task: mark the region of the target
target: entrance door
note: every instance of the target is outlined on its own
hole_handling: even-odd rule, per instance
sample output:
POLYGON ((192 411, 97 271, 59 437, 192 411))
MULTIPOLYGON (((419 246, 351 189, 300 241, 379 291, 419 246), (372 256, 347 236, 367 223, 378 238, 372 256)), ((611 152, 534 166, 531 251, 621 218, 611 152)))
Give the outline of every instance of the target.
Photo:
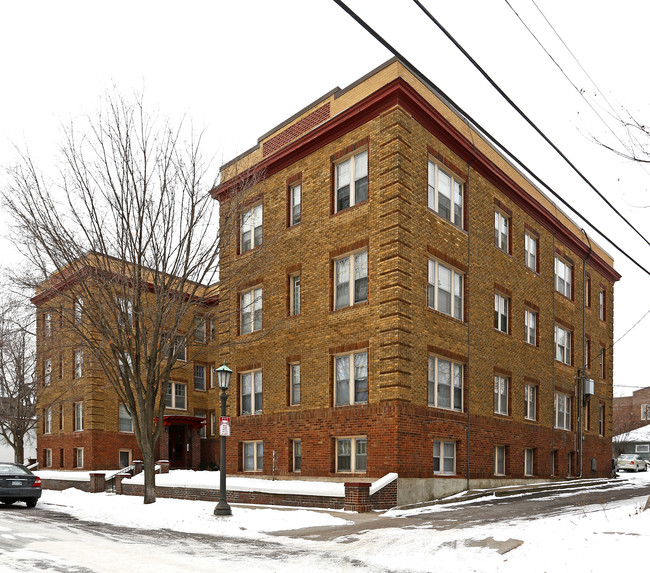
POLYGON ((185 438, 185 426, 171 425, 169 429, 170 466, 173 468, 186 468, 186 454, 187 446, 185 438))

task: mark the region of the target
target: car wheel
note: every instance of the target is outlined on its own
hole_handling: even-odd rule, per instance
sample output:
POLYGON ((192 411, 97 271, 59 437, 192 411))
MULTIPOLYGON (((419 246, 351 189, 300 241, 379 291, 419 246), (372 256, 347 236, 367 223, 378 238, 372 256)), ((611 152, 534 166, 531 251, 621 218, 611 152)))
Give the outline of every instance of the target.
POLYGON ((29 508, 33 508, 36 506, 37 502, 37 500, 35 499, 30 499, 25 502, 27 507, 29 508))
POLYGON ((638 473, 639 469, 638 465, 635 465, 634 470, 635 473, 638 473))

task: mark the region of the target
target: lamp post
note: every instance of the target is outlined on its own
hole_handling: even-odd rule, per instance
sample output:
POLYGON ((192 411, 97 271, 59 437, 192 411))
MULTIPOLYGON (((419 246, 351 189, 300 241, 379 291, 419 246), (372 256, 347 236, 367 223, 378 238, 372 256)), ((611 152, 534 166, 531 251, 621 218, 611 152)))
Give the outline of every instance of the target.
MULTIPOLYGON (((220 447, 220 472, 219 501, 214 510, 214 515, 223 516, 233 515, 231 509, 226 500, 226 437, 221 431, 221 423, 220 425, 220 432, 221 436, 220 447)), ((227 396, 226 392, 229 386, 232 370, 226 366, 225 361, 222 366, 215 369, 217 375, 218 385, 221 391, 220 397, 221 403, 221 417, 226 417, 226 406, 227 396)))

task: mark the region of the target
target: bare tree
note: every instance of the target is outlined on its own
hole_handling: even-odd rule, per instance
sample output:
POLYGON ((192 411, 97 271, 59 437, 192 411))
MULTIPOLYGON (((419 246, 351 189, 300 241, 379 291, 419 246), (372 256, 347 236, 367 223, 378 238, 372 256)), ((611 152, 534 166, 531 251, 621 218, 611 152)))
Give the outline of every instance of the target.
POLYGON ((14 460, 18 463, 23 463, 25 438, 30 431, 34 429, 36 422, 36 406, 37 392, 35 372, 35 335, 30 329, 33 323, 32 317, 33 313, 28 311, 24 302, 14 297, 5 297, 0 302, 0 434, 14 450, 14 460))
MULTIPOLYGON (((14 239, 36 271, 24 281, 37 290, 36 303, 44 305, 56 300, 66 303, 60 318, 73 341, 81 341, 90 361, 84 362, 84 368, 96 368, 108 380, 133 420, 133 430, 143 457, 145 477, 144 503, 155 502, 155 446, 160 436, 170 375, 178 365, 179 352, 193 337, 192 319, 209 320, 215 306, 218 256, 233 232, 228 223, 237 217, 223 216, 226 225, 218 226, 216 202, 208 194, 215 181, 208 178, 209 165, 200 154, 201 137, 146 112, 141 97, 131 101, 119 96, 108 96, 97 117, 89 119, 86 131, 79 131, 74 125, 66 130, 59 173, 54 182, 43 177, 29 155, 23 152, 20 163, 11 170, 11 183, 4 193, 4 201, 14 219, 14 239)), ((253 183, 244 176, 240 184, 247 189, 253 183)))

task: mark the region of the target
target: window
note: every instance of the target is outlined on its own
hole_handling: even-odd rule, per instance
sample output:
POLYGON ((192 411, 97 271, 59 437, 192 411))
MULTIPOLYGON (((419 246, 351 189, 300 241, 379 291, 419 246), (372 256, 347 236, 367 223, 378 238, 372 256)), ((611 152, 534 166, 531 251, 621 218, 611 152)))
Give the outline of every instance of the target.
POLYGON ((650 451, 650 445, 648 444, 637 444, 635 447, 635 452, 638 453, 649 453, 650 451))
POLYGON ((606 292, 603 288, 599 292, 599 318, 604 321, 606 318, 606 292))
POLYGON ((167 391, 165 397, 165 404, 166 408, 185 410, 187 406, 186 395, 186 384, 170 381, 167 387, 167 391))
POLYGON ((47 359, 44 363, 44 386, 49 386, 51 382, 52 374, 52 361, 51 359, 47 359))
POLYGON ((43 434, 50 434, 52 431, 52 414, 51 407, 43 410, 43 434))
POLYGON ((586 278, 585 293, 585 306, 589 308, 590 306, 591 308, 591 279, 587 274, 586 278))
POLYGON ((262 330, 262 287, 256 287, 240 294, 241 322, 241 334, 246 334, 257 331, 262 330))
POLYGON ((366 200, 368 196, 368 151, 365 150, 335 165, 335 199, 336 211, 338 212, 366 200))
POLYGON ((532 476, 534 473, 534 449, 530 448, 524 449, 524 475, 528 476, 532 476))
POLYGON ((64 448, 60 448, 59 452, 60 452, 60 466, 62 469, 65 465, 65 463, 64 448))
POLYGON ((435 407, 462 411, 463 405, 463 365, 458 363, 434 356, 429 356, 428 367, 428 405, 435 407))
POLYGON ((84 464, 84 449, 82 448, 74 448, 74 454, 75 468, 83 468, 84 464))
POLYGON ((343 308, 367 301, 368 293, 368 256, 367 251, 360 251, 335 260, 334 263, 335 298, 334 305, 335 309, 343 308))
POLYGON ((194 389, 200 391, 206 391, 206 366, 201 364, 194 364, 194 389))
POLYGON ((125 355, 126 361, 122 357, 118 357, 118 369, 120 377, 124 379, 124 380, 128 380, 133 367, 132 362, 131 356, 128 354, 125 355))
POLYGON ((262 370, 240 373, 241 393, 241 415, 261 414, 263 410, 262 375, 262 370))
POLYGON ((588 370, 592 369, 591 368, 591 341, 589 338, 585 338, 585 368, 588 370))
POLYGON ((122 327, 131 327, 133 323, 133 302, 122 297, 118 297, 117 302, 118 324, 122 327))
POLYGON ((125 405, 122 403, 120 403, 118 409, 118 426, 119 432, 132 433, 133 431, 133 421, 131 416, 128 412, 125 405))
POLYGON ((177 360, 185 362, 187 360, 187 356, 185 339, 183 335, 176 335, 173 342, 173 353, 177 360))
POLYGON ((456 473, 455 466, 455 442, 447 442, 434 440, 433 445, 433 470, 434 474, 443 474, 452 475, 456 473))
POLYGON ((495 292, 494 299, 494 325, 495 329, 507 334, 509 332, 508 328, 509 306, 509 299, 502 295, 495 292))
POLYGON ((641 420, 650 420, 650 404, 642 404, 641 407, 641 420))
POLYGON ((506 446, 495 446, 494 451, 494 474, 500 476, 505 474, 505 466, 506 446))
POLYGON ((300 405, 301 396, 300 363, 294 364, 289 364, 290 390, 290 405, 300 405))
POLYGON ((243 442, 243 471, 248 472, 263 472, 263 441, 258 441, 256 442, 243 442))
POLYGON ((59 355, 59 369, 58 367, 59 373, 59 379, 62 379, 64 375, 64 362, 63 355, 61 352, 59 355))
POLYGON ((46 312, 43 316, 43 332, 45 338, 50 338, 52 335, 52 316, 51 312, 46 312))
POLYGON ((428 161, 428 206, 431 210, 435 211, 443 218, 458 227, 462 228, 463 224, 463 183, 459 181, 440 168, 435 162, 428 161))
POLYGON ((605 348, 601 346, 600 354, 599 358, 600 372, 600 376, 603 380, 604 379, 606 374, 605 353, 605 348))
POLYGON ((202 317, 197 317, 194 322, 194 342, 204 344, 206 341, 206 336, 208 325, 208 320, 202 317))
POLYGON ((83 349, 79 349, 74 351, 74 378, 82 378, 84 371, 84 353, 83 349))
POLYGON ((83 312, 83 298, 77 298, 74 302, 74 320, 75 324, 80 324, 82 320, 83 312))
POLYGON ((555 259, 555 290, 570 299, 572 298, 572 266, 562 260, 556 256, 555 259))
POLYGON ((537 345, 537 313, 534 311, 529 309, 525 309, 525 342, 530 345, 535 346, 537 345))
POLYGON ((524 390, 525 413, 524 414, 525 419, 532 420, 536 420, 537 389, 537 385, 526 384, 524 390))
POLYGON ((334 357, 335 382, 335 405, 341 405, 368 403, 367 352, 359 352, 334 357))
POLYGON ((296 183, 291 186, 289 191, 290 201, 290 226, 300 223, 301 219, 301 183, 296 183))
POLYGON ((73 411, 74 431, 84 431, 84 406, 83 402, 77 402, 73 404, 73 411))
POLYGON ((131 450, 123 449, 119 449, 119 468, 123 468, 127 467, 131 465, 131 458, 132 454, 131 450))
POLYGON ((555 325, 554 342, 555 340, 555 359, 563 363, 570 365, 572 364, 571 351, 571 344, 572 332, 569 330, 558 325, 555 325))
POLYGON ((605 433, 605 407, 604 405, 600 405, 599 410, 599 435, 604 437, 605 433))
POLYGON ((59 404, 59 430, 63 430, 64 426, 64 409, 63 404, 59 404))
POLYGON ((263 216, 263 207, 261 203, 244 212, 241 216, 240 223, 241 234, 240 239, 240 254, 248 251, 262 244, 263 216))
POLYGON ((583 420, 583 428, 585 431, 589 431, 591 426, 591 414, 590 401, 588 401, 584 404, 582 412, 583 420))
POLYGON ((530 269, 538 273, 538 238, 534 236, 527 231, 525 234, 525 265, 530 269))
POLYGON ((509 244, 510 228, 510 218, 501 211, 495 210, 494 215, 494 242, 495 246, 506 253, 510 252, 509 244))
POLYGON ((356 438, 340 438, 336 440, 336 472, 357 473, 365 473, 367 468, 367 439, 364 437, 358 437, 356 438))
POLYGON ((556 392, 554 396, 554 428, 570 431, 571 427, 571 396, 569 395, 556 392))
POLYGON ((47 467, 52 467, 52 450, 48 448, 43 450, 43 454, 44 466, 47 467))
POLYGON ((289 286, 290 290, 289 297, 290 301, 289 306, 289 311, 292 316, 300 314, 301 310, 301 277, 300 273, 296 273, 289 276, 289 286))
POLYGON ((434 259, 429 259, 428 276, 428 306, 438 311, 453 317, 459 320, 463 320, 463 275, 457 271, 440 263, 434 259))
POLYGON ((216 421, 216 413, 211 411, 210 416, 210 435, 215 437, 216 433, 216 426, 217 422, 216 421))
POLYGON ((293 440, 293 449, 292 456, 293 468, 293 472, 297 473, 301 472, 301 440, 293 440))
POLYGON ((499 375, 494 375, 494 413, 502 415, 508 415, 508 392, 509 378, 499 375))
MULTIPOLYGON (((201 438, 203 439, 207 438, 207 433, 206 424, 207 423, 203 423, 200 427, 198 431, 201 438)), ((194 412, 194 416, 200 418, 201 418, 206 422, 207 422, 207 413, 208 412, 195 410, 194 412)))

